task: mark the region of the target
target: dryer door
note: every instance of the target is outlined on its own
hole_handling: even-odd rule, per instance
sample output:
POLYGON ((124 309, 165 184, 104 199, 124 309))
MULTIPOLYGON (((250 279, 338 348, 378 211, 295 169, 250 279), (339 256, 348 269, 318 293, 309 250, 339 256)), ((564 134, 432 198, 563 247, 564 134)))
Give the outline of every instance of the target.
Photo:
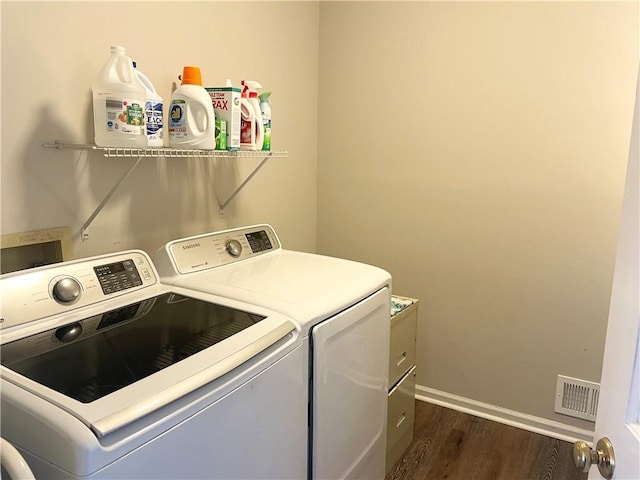
POLYGON ((384 478, 385 472, 389 337, 390 333, 390 292, 388 288, 383 288, 374 294, 315 327, 312 331, 312 403, 311 478, 316 479, 340 478, 347 479, 363 479, 384 478))

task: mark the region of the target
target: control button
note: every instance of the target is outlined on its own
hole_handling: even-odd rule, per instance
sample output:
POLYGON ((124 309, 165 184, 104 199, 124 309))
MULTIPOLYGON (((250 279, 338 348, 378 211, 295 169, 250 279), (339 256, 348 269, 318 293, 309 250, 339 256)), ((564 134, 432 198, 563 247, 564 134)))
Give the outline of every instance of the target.
POLYGON ((71 304, 76 302, 80 298, 81 292, 81 287, 78 281, 70 277, 66 277, 57 281, 52 288, 52 296, 58 303, 65 304, 71 304))
POLYGON ((70 342, 78 338, 82 332, 82 325, 77 322, 72 324, 61 327, 56 330, 55 335, 58 340, 64 343, 70 342))
POLYGON ((233 239, 226 242, 226 249, 227 251, 231 256, 236 258, 239 257, 242 251, 242 246, 238 240, 233 239))

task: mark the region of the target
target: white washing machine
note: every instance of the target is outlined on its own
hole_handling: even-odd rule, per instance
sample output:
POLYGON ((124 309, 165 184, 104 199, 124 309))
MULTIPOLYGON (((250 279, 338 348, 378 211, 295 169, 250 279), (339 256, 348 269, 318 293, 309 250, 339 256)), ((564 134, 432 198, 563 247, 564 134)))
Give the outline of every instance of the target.
POLYGON ((202 292, 162 285, 148 255, 141 251, 126 251, 0 276, 1 318, 0 408, 3 438, 15 446, 37 478, 168 479, 186 478, 227 479, 304 478, 308 472, 306 441, 307 413, 306 407, 307 355, 300 326, 279 312, 202 292))
POLYGON ((159 250, 154 259, 163 283, 218 295, 271 309, 290 317, 300 325, 309 349, 309 397, 310 401, 309 456, 309 479, 383 479, 385 471, 386 422, 391 278, 388 272, 373 266, 347 260, 283 249, 274 229, 268 225, 257 225, 175 240, 159 250))

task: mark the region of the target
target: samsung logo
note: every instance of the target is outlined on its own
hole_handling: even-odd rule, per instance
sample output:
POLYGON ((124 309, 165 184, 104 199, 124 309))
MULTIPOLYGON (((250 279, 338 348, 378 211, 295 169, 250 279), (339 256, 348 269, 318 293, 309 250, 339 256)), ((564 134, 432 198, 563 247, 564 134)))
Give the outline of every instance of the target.
POLYGON ((191 243, 193 244, 183 245, 182 248, 184 250, 200 247, 200 243, 191 243))

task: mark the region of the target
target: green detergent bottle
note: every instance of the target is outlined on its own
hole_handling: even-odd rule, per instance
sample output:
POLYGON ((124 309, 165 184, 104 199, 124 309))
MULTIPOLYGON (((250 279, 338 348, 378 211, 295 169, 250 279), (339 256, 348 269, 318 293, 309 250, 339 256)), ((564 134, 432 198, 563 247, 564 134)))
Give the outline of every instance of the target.
POLYGON ((264 151, 271 151, 271 109, 270 98, 271 92, 264 92, 259 95, 260 104, 260 109, 262 114, 262 118, 264 127, 264 133, 262 149, 264 151))

